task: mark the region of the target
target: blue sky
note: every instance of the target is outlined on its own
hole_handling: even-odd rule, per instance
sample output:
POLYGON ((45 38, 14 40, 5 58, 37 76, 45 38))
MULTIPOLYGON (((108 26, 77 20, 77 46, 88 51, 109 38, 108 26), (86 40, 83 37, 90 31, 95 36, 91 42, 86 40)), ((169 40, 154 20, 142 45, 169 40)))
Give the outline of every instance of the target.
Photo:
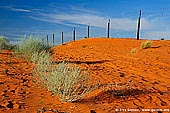
POLYGON ((140 9, 142 10, 141 27, 141 34, 140 36, 144 39, 159 39, 163 37, 166 39, 170 39, 170 0, 1 0, 0 3, 0 35, 6 36, 12 41, 17 41, 25 35, 35 35, 45 39, 47 34, 50 38, 54 32, 57 44, 61 42, 60 38, 61 36, 61 32, 64 32, 64 40, 67 41, 72 40, 72 36, 73 28, 76 27, 76 38, 80 39, 87 36, 87 26, 90 21, 90 37, 107 37, 107 23, 109 18, 111 21, 111 28, 110 37, 128 37, 132 38, 137 36, 136 35, 137 21, 140 9))

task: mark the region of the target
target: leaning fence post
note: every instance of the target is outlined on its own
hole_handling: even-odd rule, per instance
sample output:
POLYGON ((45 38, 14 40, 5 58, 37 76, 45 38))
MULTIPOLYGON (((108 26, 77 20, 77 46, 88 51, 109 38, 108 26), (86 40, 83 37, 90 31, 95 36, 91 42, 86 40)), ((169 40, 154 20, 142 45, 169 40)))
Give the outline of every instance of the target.
POLYGON ((64 41, 64 32, 62 32, 61 35, 61 42, 63 45, 64 41))
POLYGON ((109 35, 110 29, 110 20, 109 18, 108 25, 108 33, 107 37, 109 38, 109 37, 110 33, 109 35))
POLYGON ((140 9, 139 19, 138 17, 138 22, 137 35, 137 40, 139 40, 139 39, 140 35, 139 37, 140 33, 140 23, 141 15, 141 11, 140 9))
POLYGON ((73 41, 75 41, 76 35, 75 37, 76 33, 75 28, 74 26, 73 33, 73 41))
POLYGON ((53 45, 52 46, 54 47, 54 35, 53 33, 52 39, 52 43, 53 45))

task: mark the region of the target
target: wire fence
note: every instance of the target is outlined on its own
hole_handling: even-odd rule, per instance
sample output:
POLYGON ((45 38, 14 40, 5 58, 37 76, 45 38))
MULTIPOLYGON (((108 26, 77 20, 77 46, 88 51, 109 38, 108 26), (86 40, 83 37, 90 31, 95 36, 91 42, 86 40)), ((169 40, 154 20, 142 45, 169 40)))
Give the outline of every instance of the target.
MULTIPOLYGON (((57 45, 55 43, 56 41, 54 40, 57 38, 58 41, 59 39, 59 37, 58 37, 55 38, 55 34, 50 35, 52 36, 50 39, 52 40, 49 40, 49 36, 48 34, 45 38, 42 38, 43 43, 46 44, 51 44, 52 46, 57 45)), ((64 39, 64 32, 61 32, 61 37, 60 41, 61 39, 61 44, 63 44, 68 41, 75 41, 76 39, 76 28, 74 27, 72 32, 72 36, 68 36, 71 38, 69 40, 68 38, 66 42, 64 39)), ((104 36, 102 37, 110 38, 111 24, 111 20, 109 19, 107 23, 107 25, 106 36, 104 36)), ((89 25, 87 27, 87 35, 84 36, 84 38, 90 38, 90 32, 91 34, 90 27, 91 29, 90 23, 89 21, 89 25)), ((138 36, 139 34, 139 29, 141 28, 138 28, 138 36)), ((98 28, 95 28, 92 30, 96 29, 98 28)), ((100 36, 101 38, 101 35, 100 36)))
MULTIPOLYGON (((129 18, 132 16, 130 15, 134 15, 134 12, 132 12, 133 14, 125 14, 125 17, 118 23, 115 22, 117 21, 113 18, 106 20, 106 28, 100 28, 92 26, 90 26, 90 21, 87 26, 82 28, 78 27, 73 27, 73 30, 68 33, 64 31, 55 36, 54 34, 51 35, 52 39, 51 41, 53 45, 60 44, 62 44, 66 42, 82 38, 99 37, 104 37, 109 38, 113 37, 118 38, 126 38, 147 39, 154 39, 156 40, 165 39, 169 40, 170 38, 170 9, 168 8, 163 8, 163 9, 143 10, 144 11, 140 10, 136 15, 136 17, 133 16, 131 19, 125 19, 126 17, 129 18), (119 27, 121 28, 122 26, 120 25, 124 25, 124 30, 118 29, 119 27), (104 32, 100 33, 100 31, 105 31, 105 34, 104 32), (83 31, 85 33, 83 33, 79 31, 83 31), (98 34, 98 36, 94 35, 97 34, 98 34), (133 19, 133 22, 129 22, 132 21, 133 19), (125 23, 122 23, 120 22, 124 22, 125 23), (84 36, 81 35, 83 34, 84 36)), ((49 43, 48 42, 48 39, 46 39, 47 42, 43 42, 45 43, 49 43)), ((45 38, 49 38, 49 36, 45 37, 45 38)))
MULTIPOLYGON (((43 43, 49 43, 53 45, 54 46, 55 45, 62 44, 66 42, 73 41, 83 38, 97 37, 116 38, 133 38, 137 39, 137 37, 140 39, 154 39, 158 40, 163 38, 166 40, 170 40, 170 8, 161 8, 163 9, 144 10, 146 9, 141 10, 141 14, 140 11, 121 11, 125 13, 123 13, 118 15, 115 15, 115 17, 105 18, 102 20, 87 21, 87 25, 76 25, 78 24, 73 25, 74 23, 70 26, 59 25, 59 28, 57 23, 51 28, 44 28, 38 29, 34 28, 34 29, 31 33, 29 29, 19 32, 17 30, 13 30, 7 31, 8 33, 7 37, 11 38, 12 41, 19 41, 21 37, 25 34, 28 36, 29 34, 36 35, 42 38, 43 43), (94 26, 98 23, 104 26, 100 27, 94 26), (115 19, 116 16, 120 16, 116 18, 115 19), (139 20, 139 16, 140 18, 140 23, 139 20)), ((2 30, 1 32, 5 32, 5 29, 4 31, 2 30)))

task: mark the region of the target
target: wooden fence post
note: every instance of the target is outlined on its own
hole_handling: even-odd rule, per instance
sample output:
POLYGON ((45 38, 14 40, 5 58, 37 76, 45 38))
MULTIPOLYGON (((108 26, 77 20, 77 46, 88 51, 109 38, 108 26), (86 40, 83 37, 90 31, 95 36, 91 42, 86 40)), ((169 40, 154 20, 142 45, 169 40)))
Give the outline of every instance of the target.
POLYGON ((140 36, 140 23, 141 15, 141 11, 140 9, 139 19, 138 17, 138 22, 137 35, 137 40, 139 40, 140 36))
POLYGON ((42 39, 42 43, 45 44, 44 39, 43 37, 42 39))
POLYGON ((63 45, 64 43, 64 32, 62 32, 61 35, 61 41, 63 45))
POLYGON ((52 43, 53 45, 52 46, 54 47, 54 33, 52 39, 52 43))
POLYGON ((76 33, 75 28, 74 26, 73 33, 73 41, 77 40, 75 39, 76 37, 76 33))
POLYGON ((47 44, 48 45, 49 44, 48 41, 48 34, 46 38, 47 44))
POLYGON ((109 35, 110 31, 110 20, 109 18, 108 25, 108 32, 107 36, 109 39, 109 37, 110 33, 109 35))
POLYGON ((88 34, 87 38, 91 37, 90 36, 90 32, 89 34, 90 30, 89 32, 90 28, 90 23, 89 21, 88 28, 88 34))

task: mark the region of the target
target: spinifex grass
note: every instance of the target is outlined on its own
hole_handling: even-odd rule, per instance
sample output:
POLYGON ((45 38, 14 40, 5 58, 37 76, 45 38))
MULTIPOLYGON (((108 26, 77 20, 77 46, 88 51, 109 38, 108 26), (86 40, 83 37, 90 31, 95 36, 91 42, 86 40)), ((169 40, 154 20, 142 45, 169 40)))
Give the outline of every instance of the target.
POLYGON ((151 46, 151 42, 150 41, 146 41, 142 43, 141 46, 142 49, 150 48, 151 46))
POLYGON ((0 36, 0 51, 3 50, 13 50, 15 47, 15 45, 11 44, 9 44, 10 41, 5 37, 4 36, 0 36))
POLYGON ((62 63, 58 65, 57 68, 53 69, 53 71, 49 73, 49 74, 46 79, 48 84, 47 85, 49 90, 53 92, 59 96, 60 100, 65 101, 75 101, 79 99, 83 96, 90 91, 91 91, 91 87, 88 85, 89 73, 87 72, 83 72, 80 68, 76 67, 73 67, 68 64, 62 63))
POLYGON ((2 36, 0 36, 0 51, 7 48, 6 47, 6 46, 9 42, 10 41, 6 38, 2 36))
POLYGON ((61 101, 63 101, 68 102, 68 101, 72 102, 77 100, 81 98, 86 94, 92 90, 94 89, 88 84, 88 82, 90 77, 88 71, 83 71, 79 68, 63 62, 58 64, 54 63, 50 60, 53 60, 49 54, 50 53, 42 52, 38 54, 35 54, 31 57, 35 57, 33 61, 34 62, 36 63, 36 70, 38 73, 40 80, 40 82, 44 84, 47 89, 58 96, 61 101), (38 59, 38 60, 36 59, 37 57, 38 59))
POLYGON ((91 88, 88 84, 89 77, 89 73, 85 71, 83 71, 79 68, 74 66, 72 66, 63 62, 64 63, 57 64, 53 62, 52 61, 52 57, 49 51, 49 45, 46 45, 34 37, 33 39, 30 35, 30 38, 28 39, 24 39, 19 43, 18 48, 14 51, 16 51, 16 55, 20 57, 25 59, 25 60, 33 62, 35 65, 34 71, 36 75, 40 75, 36 77, 39 78, 41 83, 42 83, 46 86, 48 90, 57 95, 58 95, 61 101, 75 101, 79 99, 90 91, 91 91, 92 87, 91 88))
POLYGON ((42 51, 47 51, 50 47, 50 45, 45 44, 36 37, 34 37, 30 36, 29 39, 23 38, 19 43, 17 48, 15 49, 16 55, 22 58, 23 58, 28 61, 31 61, 31 57, 34 53, 38 53, 42 51))
POLYGON ((132 54, 137 52, 137 49, 135 48, 133 48, 130 53, 132 54))

